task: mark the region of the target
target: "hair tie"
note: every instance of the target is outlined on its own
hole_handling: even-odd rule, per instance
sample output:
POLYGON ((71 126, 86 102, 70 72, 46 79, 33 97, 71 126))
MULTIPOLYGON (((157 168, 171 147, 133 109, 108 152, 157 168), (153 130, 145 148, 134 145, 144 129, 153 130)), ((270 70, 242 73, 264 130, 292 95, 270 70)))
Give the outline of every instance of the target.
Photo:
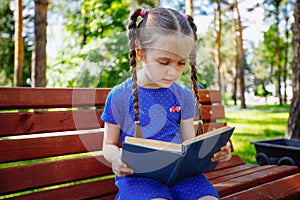
POLYGON ((146 9, 142 8, 140 12, 140 16, 143 17, 144 17, 147 11, 146 9))
POLYGON ((182 14, 184 18, 188 20, 188 15, 186 14, 182 14))

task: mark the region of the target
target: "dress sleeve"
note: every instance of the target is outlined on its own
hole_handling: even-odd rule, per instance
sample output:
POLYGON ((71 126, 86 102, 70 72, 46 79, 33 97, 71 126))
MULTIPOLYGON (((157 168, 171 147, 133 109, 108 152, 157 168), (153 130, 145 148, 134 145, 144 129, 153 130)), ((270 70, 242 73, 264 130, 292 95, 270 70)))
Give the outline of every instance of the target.
POLYGON ((182 98, 184 98, 180 101, 183 102, 182 110, 181 115, 181 119, 184 120, 189 119, 194 117, 196 113, 195 105, 195 101, 194 96, 190 90, 185 87, 184 88, 182 98))
POLYGON ((105 123, 106 122, 113 124, 120 124, 122 119, 120 118, 124 115, 122 115, 122 110, 120 104, 122 104, 121 99, 122 101, 122 98, 118 98, 116 89, 113 89, 108 95, 105 105, 104 110, 101 116, 101 121, 102 119, 105 123))

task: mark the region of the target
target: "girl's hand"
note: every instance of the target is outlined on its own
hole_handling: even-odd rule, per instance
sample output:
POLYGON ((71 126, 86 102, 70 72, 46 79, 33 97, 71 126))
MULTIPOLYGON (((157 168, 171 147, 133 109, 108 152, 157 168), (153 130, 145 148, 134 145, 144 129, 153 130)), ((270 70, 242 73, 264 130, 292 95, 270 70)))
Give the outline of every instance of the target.
POLYGON ((230 149, 231 145, 230 142, 227 142, 227 144, 225 146, 221 147, 220 151, 214 154, 212 158, 211 159, 212 162, 222 162, 230 160, 232 156, 231 153, 231 147, 230 149))
POLYGON ((117 158, 112 164, 112 170, 116 176, 121 177, 133 174, 133 169, 127 167, 127 166, 123 161, 122 163, 121 157, 117 158))

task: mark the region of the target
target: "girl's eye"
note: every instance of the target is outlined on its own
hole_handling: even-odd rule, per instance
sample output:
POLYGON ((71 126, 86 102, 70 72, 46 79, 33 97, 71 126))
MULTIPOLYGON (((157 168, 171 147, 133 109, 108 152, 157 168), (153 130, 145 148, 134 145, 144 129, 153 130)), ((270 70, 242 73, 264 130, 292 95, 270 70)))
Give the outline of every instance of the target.
POLYGON ((160 64, 164 65, 168 65, 170 63, 167 61, 159 61, 160 64))
POLYGON ((180 65, 184 65, 185 67, 186 63, 184 62, 178 64, 180 65))

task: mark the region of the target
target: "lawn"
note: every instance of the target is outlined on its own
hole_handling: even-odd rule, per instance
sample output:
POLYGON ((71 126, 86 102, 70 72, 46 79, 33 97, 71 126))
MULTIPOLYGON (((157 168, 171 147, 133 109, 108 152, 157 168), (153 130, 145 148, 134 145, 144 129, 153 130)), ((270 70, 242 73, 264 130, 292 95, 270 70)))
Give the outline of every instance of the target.
POLYGON ((264 105, 262 106, 254 106, 244 110, 238 109, 228 109, 226 112, 226 121, 229 126, 235 126, 235 130, 233 135, 232 140, 234 147, 234 154, 239 154, 246 163, 256 163, 255 157, 256 153, 254 145, 249 142, 253 141, 264 140, 276 138, 283 138, 287 128, 287 122, 289 114, 289 106, 264 105))

